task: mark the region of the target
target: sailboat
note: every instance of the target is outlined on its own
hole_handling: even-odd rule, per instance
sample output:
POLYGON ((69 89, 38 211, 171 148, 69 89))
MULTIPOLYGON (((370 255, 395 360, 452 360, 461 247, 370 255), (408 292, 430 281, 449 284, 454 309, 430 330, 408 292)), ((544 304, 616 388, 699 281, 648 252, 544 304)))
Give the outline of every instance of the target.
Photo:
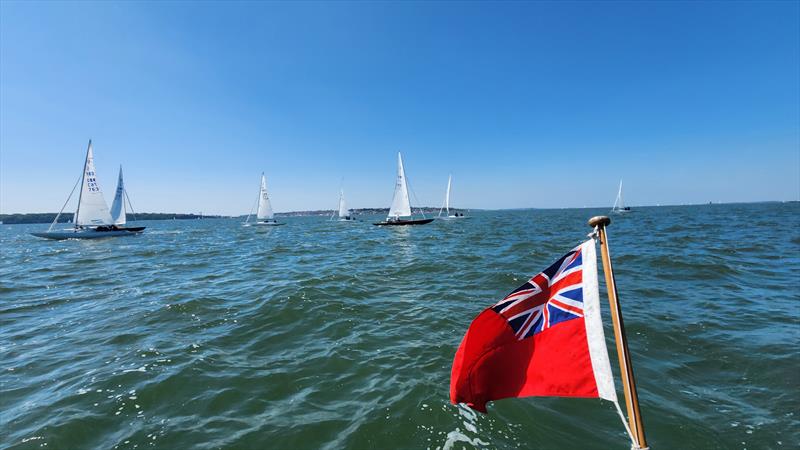
POLYGON ((113 224, 118 226, 127 224, 127 211, 126 204, 131 207, 131 212, 134 212, 126 190, 124 186, 122 166, 120 166, 117 187, 115 193, 115 195, 110 212, 113 224))
POLYGON ((357 219, 353 215, 351 211, 347 209, 344 197, 343 190, 340 190, 339 202, 338 207, 338 221, 354 221, 357 219))
POLYGON ((423 219, 413 219, 411 209, 409 197, 407 181, 405 175, 403 163, 401 154, 398 151, 398 169, 394 194, 392 203, 386 220, 382 222, 374 223, 374 225, 383 226, 410 225, 420 225, 432 222, 433 218, 425 218, 423 213, 423 219))
POLYGON ((632 211, 630 207, 624 206, 622 190, 623 184, 622 180, 620 180, 618 192, 615 202, 612 208, 612 213, 624 213, 632 211))
POLYGON ((437 217, 441 217, 443 210, 444 210, 446 215, 442 218, 448 220, 455 219, 459 219, 466 218, 463 213, 456 213, 450 214, 449 208, 450 204, 451 185, 452 179, 452 175, 449 175, 448 180, 447 186, 444 206, 441 208, 437 217))
MULTIPOLYGON (((142 232, 146 227, 126 227, 116 224, 109 210, 98 182, 93 159, 93 150, 91 139, 88 146, 83 171, 80 180, 81 188, 79 194, 78 205, 72 219, 73 227, 54 231, 53 228, 74 192, 76 185, 62 208, 46 232, 33 232, 32 235, 49 239, 88 239, 132 235, 142 232)), ((120 171, 120 184, 122 179, 120 171)))
POLYGON ((275 226, 284 225, 284 223, 280 223, 275 220, 270 200, 267 192, 265 175, 262 171, 261 178, 256 217, 256 221, 252 223, 249 222, 250 214, 243 225, 248 226, 252 225, 263 226, 275 226))

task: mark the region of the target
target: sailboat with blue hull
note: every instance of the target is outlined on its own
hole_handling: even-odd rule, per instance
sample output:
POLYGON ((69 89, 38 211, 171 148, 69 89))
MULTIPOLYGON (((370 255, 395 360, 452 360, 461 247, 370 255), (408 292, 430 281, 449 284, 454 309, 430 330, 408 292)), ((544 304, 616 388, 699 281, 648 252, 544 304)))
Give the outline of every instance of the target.
POLYGON ((83 171, 80 180, 80 189, 77 207, 72 219, 73 227, 60 230, 53 230, 59 218, 74 192, 74 188, 64 205, 46 232, 31 232, 33 236, 56 240, 71 239, 92 239, 110 237, 128 236, 141 233, 146 227, 125 227, 126 220, 123 203, 117 203, 117 198, 122 202, 125 194, 121 168, 117 189, 117 194, 113 208, 114 218, 108 207, 98 182, 94 164, 92 143, 90 139, 88 146, 83 171))

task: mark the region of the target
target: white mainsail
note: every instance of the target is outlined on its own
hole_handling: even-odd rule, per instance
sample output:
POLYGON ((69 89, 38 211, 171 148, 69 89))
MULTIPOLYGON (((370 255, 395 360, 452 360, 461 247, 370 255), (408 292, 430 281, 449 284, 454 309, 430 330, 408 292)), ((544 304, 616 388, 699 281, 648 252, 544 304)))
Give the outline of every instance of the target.
POLYGON ((449 175, 448 180, 447 188, 446 192, 445 207, 447 215, 449 216, 449 207, 450 201, 451 185, 452 175, 449 175))
POLYGON ((612 208, 612 211, 618 211, 623 210, 625 209, 623 200, 622 189, 623 183, 621 178, 619 185, 618 194, 615 200, 615 202, 612 208))
POLYGON ((120 166, 118 182, 114 199, 112 205, 110 214, 115 225, 125 225, 126 223, 125 192, 123 178, 122 166, 120 166))
POLYGON ((76 226, 87 226, 108 225, 113 223, 108 207, 98 183, 94 165, 92 145, 90 139, 85 162, 84 170, 79 200, 74 222, 76 226))
POLYGON ((271 220, 275 217, 272 209, 270 200, 267 191, 266 184, 266 180, 264 175, 262 172, 260 190, 257 213, 257 220, 271 220))
POLYGON ((395 190, 392 203, 388 214, 388 218, 394 218, 411 216, 411 210, 407 184, 404 172, 403 162, 400 152, 398 152, 398 170, 395 190))
POLYGON ((340 218, 345 218, 349 216, 344 197, 343 190, 340 190, 339 206, 338 210, 338 214, 340 218))

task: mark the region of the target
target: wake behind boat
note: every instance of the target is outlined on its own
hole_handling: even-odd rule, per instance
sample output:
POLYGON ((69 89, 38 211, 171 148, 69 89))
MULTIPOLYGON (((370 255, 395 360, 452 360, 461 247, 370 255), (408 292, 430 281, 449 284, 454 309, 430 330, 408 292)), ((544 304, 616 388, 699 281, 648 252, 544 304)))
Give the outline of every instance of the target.
POLYGON ((80 179, 81 189, 79 194, 78 205, 72 220, 73 227, 54 231, 53 228, 74 192, 74 188, 61 210, 46 232, 31 232, 33 236, 56 240, 71 239, 92 239, 110 237, 126 236, 141 233, 146 227, 125 227, 126 219, 124 201, 123 196, 127 197, 124 187, 121 167, 119 175, 117 190, 113 207, 114 218, 108 208, 98 182, 94 165, 91 139, 88 145, 83 172, 80 179))
POLYGON ((266 181, 264 173, 262 171, 256 217, 256 221, 251 223, 249 220, 253 211, 247 216, 246 220, 243 224, 243 226, 276 226, 285 225, 285 223, 279 223, 274 218, 274 213, 272 209, 266 186, 266 181))
POLYGON ((424 217, 424 213, 422 219, 413 219, 411 209, 407 183, 401 154, 398 151, 398 170, 395 190, 392 203, 386 221, 375 223, 373 225, 382 226, 419 225, 427 224, 433 221, 433 218, 429 219, 424 217))

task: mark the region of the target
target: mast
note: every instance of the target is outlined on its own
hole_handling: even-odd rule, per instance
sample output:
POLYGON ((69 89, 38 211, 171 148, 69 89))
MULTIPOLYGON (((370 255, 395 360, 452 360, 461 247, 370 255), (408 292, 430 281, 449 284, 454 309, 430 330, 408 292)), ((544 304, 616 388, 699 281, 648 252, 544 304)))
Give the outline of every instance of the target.
POLYGON ((90 138, 88 145, 80 183, 81 187, 79 194, 78 204, 76 210, 73 220, 73 226, 78 229, 78 221, 81 202, 83 189, 82 190, 83 183, 84 185, 86 171, 86 167, 88 163, 89 156, 90 150, 91 152, 92 142, 90 138))

